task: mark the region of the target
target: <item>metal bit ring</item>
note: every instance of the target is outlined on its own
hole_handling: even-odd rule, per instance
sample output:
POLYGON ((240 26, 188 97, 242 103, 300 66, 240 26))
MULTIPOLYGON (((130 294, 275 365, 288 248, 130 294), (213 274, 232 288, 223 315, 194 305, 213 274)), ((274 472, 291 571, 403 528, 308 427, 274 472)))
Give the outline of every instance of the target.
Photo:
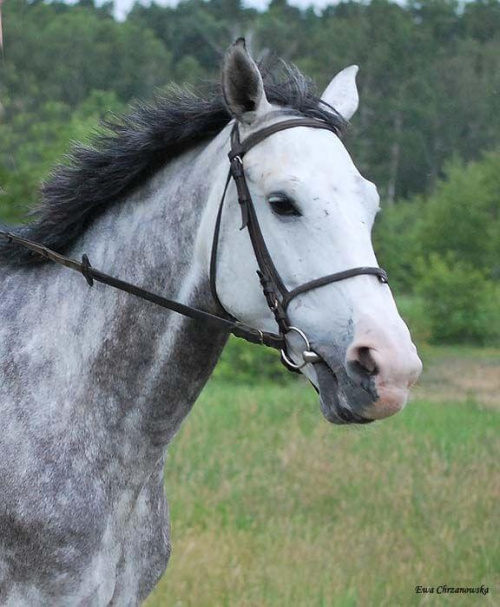
POLYGON ((314 362, 318 362, 320 359, 319 355, 312 351, 309 341, 307 337, 302 330, 294 326, 290 326, 287 331, 291 332, 294 331, 302 338, 306 346, 302 354, 304 361, 302 364, 296 364, 288 355, 284 349, 281 350, 281 357, 284 362, 293 369, 297 370, 301 369, 308 364, 314 362), (316 361, 310 359, 314 357, 309 356, 309 360, 305 360, 305 356, 303 356, 307 354, 312 355, 317 357, 316 361))

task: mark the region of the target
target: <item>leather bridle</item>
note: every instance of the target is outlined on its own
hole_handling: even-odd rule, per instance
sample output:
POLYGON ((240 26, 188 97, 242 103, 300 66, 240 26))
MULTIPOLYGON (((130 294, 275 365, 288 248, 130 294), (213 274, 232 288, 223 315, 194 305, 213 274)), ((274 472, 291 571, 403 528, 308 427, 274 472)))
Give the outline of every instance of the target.
POLYGON ((164 297, 102 272, 92 267, 87 255, 83 254, 81 262, 58 253, 43 245, 9 232, 0 230, 0 237, 30 250, 36 255, 82 273, 90 287, 97 281, 134 295, 162 307, 199 321, 206 322, 247 341, 280 350, 283 363, 291 370, 297 371, 307 364, 321 361, 320 356, 312 351, 307 336, 298 328, 291 325, 287 312, 290 302, 299 294, 336 282, 360 275, 374 275, 383 283, 387 283, 387 273, 379 267, 359 267, 335 273, 310 281, 291 290, 287 289, 271 257, 263 236, 245 176, 242 160, 248 151, 273 134, 287 129, 299 127, 319 128, 335 132, 328 124, 317 119, 297 117, 262 128, 241 142, 237 123, 231 132, 230 168, 217 214, 210 263, 210 286, 213 297, 226 316, 225 318, 164 297), (216 283, 217 253, 224 202, 231 177, 235 183, 242 216, 242 229, 247 228, 258 266, 258 274, 267 303, 274 316, 279 329, 279 333, 272 333, 253 328, 237 320, 225 310, 217 294, 216 283), (295 331, 304 341, 303 362, 297 364, 288 356, 285 335, 295 331))
POLYGON ((374 275, 383 283, 387 283, 387 273, 379 267, 359 267, 331 274, 305 283, 291 290, 287 289, 273 261, 265 242, 258 220, 255 208, 248 186, 243 165, 243 158, 247 152, 275 133, 293 128, 302 127, 321 129, 336 132, 330 125, 317 119, 303 117, 285 120, 261 129, 252 134, 243 141, 240 140, 239 128, 236 123, 231 132, 231 149, 229 153, 230 169, 219 207, 215 225, 210 267, 210 286, 213 297, 227 316, 234 318, 224 308, 218 296, 216 286, 217 253, 224 202, 231 176, 235 182, 242 218, 242 229, 247 228, 259 270, 257 271, 267 304, 273 314, 279 329, 279 334, 284 337, 288 332, 294 332, 300 335, 304 341, 306 347, 303 353, 303 362, 297 364, 291 360, 286 351, 286 344, 281 350, 282 362, 291 370, 299 370, 308 363, 321 361, 320 356, 311 351, 309 341, 304 333, 298 328, 291 325, 287 310, 291 301, 299 295, 326 285, 360 275, 374 275))

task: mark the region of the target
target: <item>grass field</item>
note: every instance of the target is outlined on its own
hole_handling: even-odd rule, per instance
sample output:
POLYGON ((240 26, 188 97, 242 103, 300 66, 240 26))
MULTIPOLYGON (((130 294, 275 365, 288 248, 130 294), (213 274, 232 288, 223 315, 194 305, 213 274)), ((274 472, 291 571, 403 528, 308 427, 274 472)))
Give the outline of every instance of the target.
POLYGON ((286 386, 264 385, 248 386, 211 382, 173 444, 167 465, 166 486, 171 508, 173 553, 167 573, 147 603, 147 607, 248 607, 327 607, 439 605, 500 605, 500 553, 499 530, 500 391, 494 389, 500 378, 500 352, 435 350, 423 353, 428 369, 416 398, 400 415, 369 427, 334 428, 322 419, 313 390, 299 381, 286 386), (489 595, 416 595, 414 586, 441 586, 490 586, 489 595), (460 384, 469 373, 468 389, 460 391, 460 384))

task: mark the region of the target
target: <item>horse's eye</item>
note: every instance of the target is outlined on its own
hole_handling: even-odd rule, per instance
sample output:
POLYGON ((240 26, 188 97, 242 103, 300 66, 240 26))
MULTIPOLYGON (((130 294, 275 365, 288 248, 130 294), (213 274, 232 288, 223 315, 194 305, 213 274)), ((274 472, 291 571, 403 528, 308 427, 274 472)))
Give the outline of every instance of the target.
POLYGON ((271 206, 272 210, 277 214, 281 216, 300 216, 300 213, 292 201, 284 194, 273 194, 269 196, 268 201, 271 206))

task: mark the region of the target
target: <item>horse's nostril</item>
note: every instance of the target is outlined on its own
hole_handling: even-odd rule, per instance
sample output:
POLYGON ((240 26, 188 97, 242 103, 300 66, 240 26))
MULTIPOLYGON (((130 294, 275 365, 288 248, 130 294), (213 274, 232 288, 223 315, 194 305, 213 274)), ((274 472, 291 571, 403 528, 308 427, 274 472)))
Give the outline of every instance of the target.
POLYGON ((358 365, 362 367, 364 371, 370 375, 378 375, 378 367, 371 353, 370 348, 366 347, 358 347, 356 354, 356 361, 358 365))
POLYGON ((367 390, 369 390, 372 384, 372 378, 379 373, 379 369, 371 353, 371 349, 368 347, 360 346, 352 348, 348 354, 347 365, 347 372, 351 379, 358 383, 367 390))

